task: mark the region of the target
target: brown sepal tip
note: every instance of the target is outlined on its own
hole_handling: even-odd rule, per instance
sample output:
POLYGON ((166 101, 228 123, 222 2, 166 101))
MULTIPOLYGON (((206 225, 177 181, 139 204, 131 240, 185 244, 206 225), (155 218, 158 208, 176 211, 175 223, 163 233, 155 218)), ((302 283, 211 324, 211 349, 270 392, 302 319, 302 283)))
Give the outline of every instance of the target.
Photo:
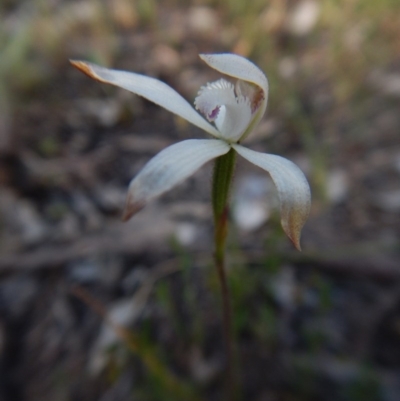
POLYGON ((103 81, 94 73, 92 66, 89 63, 77 60, 69 60, 70 63, 76 68, 82 72, 86 75, 90 77, 99 81, 103 81))
POLYGON ((292 240, 293 243, 296 249, 301 252, 302 250, 300 243, 300 241, 294 241, 292 240))
POLYGON ((126 222, 143 208, 146 205, 143 203, 134 203, 130 202, 129 198, 128 198, 126 203, 125 208, 122 215, 122 221, 125 222, 126 222))
POLYGON ((300 235, 296 235, 296 233, 292 233, 291 231, 284 228, 284 231, 287 236, 291 241, 295 247, 298 251, 302 251, 300 241, 300 235), (295 235, 292 235, 293 234, 295 235))

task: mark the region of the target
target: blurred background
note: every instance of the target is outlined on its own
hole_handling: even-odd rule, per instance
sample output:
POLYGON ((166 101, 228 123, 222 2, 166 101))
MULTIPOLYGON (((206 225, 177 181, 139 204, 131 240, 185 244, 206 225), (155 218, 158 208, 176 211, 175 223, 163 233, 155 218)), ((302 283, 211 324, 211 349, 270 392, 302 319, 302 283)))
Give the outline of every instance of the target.
POLYGON ((165 81, 192 103, 199 88, 220 76, 200 61, 198 53, 233 52, 249 58, 265 72, 271 84, 267 114, 246 142, 251 149, 282 155, 297 163, 309 178, 313 194, 312 213, 302 233, 302 253, 296 252, 280 227, 275 189, 266 173, 239 159, 232 198, 231 229, 228 244, 228 271, 233 300, 242 399, 259 401, 346 400, 396 401, 400 399, 400 0, 165 0, 1 0, 0 13, 0 401, 107 400, 222 400, 224 361, 218 281, 212 263, 212 217, 210 201, 211 165, 205 166, 189 180, 148 206, 127 224, 120 221, 128 182, 152 156, 168 145, 187 138, 204 138, 206 134, 162 109, 130 93, 92 81, 69 65, 68 59, 83 59, 107 66, 146 74, 165 81))

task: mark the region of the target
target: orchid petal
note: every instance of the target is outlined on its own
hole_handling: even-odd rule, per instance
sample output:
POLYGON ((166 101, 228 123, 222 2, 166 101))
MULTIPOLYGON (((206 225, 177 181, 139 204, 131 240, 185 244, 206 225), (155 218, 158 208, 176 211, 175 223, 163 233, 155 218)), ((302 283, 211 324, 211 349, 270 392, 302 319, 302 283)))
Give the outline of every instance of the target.
POLYGON ((200 115, 193 108, 184 98, 168 85, 163 82, 153 78, 130 72, 109 69, 87 62, 71 60, 71 63, 77 68, 92 78, 104 83, 106 83, 123 88, 145 98, 154 103, 183 118, 214 136, 220 137, 220 133, 200 115))
POLYGON ((257 66, 247 59, 235 54, 201 54, 200 58, 214 69, 226 75, 245 81, 253 83, 262 89, 266 98, 268 94, 268 82, 266 77, 262 71, 257 66))
POLYGON ((203 165, 207 162, 230 151, 230 146, 224 141, 214 139, 198 140, 192 139, 183 141, 168 147, 152 158, 131 182, 129 187, 125 210, 123 216, 123 220, 126 221, 137 212, 143 208, 148 202, 174 187, 193 174, 203 165))
POLYGON ((232 144, 232 147, 243 157, 254 164, 268 172, 277 188, 280 202, 281 212, 281 223, 284 230, 287 235, 292 241, 298 250, 301 250, 300 243, 300 238, 301 230, 309 214, 311 201, 311 197, 309 185, 302 171, 292 162, 280 156, 256 152, 239 145, 232 144))
POLYGON ((236 97, 233 84, 223 79, 221 79, 213 83, 209 83, 201 88, 195 100, 195 107, 206 116, 209 121, 214 121, 223 138, 229 141, 237 141, 248 126, 252 116, 251 106, 249 100, 243 96, 236 97))

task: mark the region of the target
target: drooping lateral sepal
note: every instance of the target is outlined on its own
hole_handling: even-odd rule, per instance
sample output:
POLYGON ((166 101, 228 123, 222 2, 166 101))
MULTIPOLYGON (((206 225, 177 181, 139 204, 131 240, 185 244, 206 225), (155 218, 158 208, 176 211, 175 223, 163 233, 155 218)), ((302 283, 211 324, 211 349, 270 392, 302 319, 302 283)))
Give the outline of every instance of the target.
POLYGON ((222 140, 212 139, 200 140, 192 139, 177 143, 166 148, 149 161, 134 179, 130 182, 123 218, 126 221, 145 206, 151 200, 161 195, 180 183, 193 174, 202 166, 207 162, 230 151, 230 146, 222 140))
POLYGON ((241 156, 269 173, 277 189, 280 203, 281 215, 281 223, 284 230, 287 235, 292 241, 298 250, 301 250, 300 241, 301 231, 308 217, 311 203, 311 194, 309 185, 306 178, 301 170, 292 162, 280 156, 256 152, 239 145, 233 144, 232 146, 241 156))

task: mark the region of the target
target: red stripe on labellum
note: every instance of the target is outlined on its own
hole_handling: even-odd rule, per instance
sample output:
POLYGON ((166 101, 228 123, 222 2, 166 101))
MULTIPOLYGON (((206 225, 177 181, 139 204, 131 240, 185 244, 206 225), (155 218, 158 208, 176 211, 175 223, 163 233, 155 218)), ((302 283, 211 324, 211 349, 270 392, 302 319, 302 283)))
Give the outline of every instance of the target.
POLYGON ((220 109, 220 106, 217 106, 209 115, 208 113, 208 118, 210 121, 214 121, 217 117, 219 113, 220 109))

